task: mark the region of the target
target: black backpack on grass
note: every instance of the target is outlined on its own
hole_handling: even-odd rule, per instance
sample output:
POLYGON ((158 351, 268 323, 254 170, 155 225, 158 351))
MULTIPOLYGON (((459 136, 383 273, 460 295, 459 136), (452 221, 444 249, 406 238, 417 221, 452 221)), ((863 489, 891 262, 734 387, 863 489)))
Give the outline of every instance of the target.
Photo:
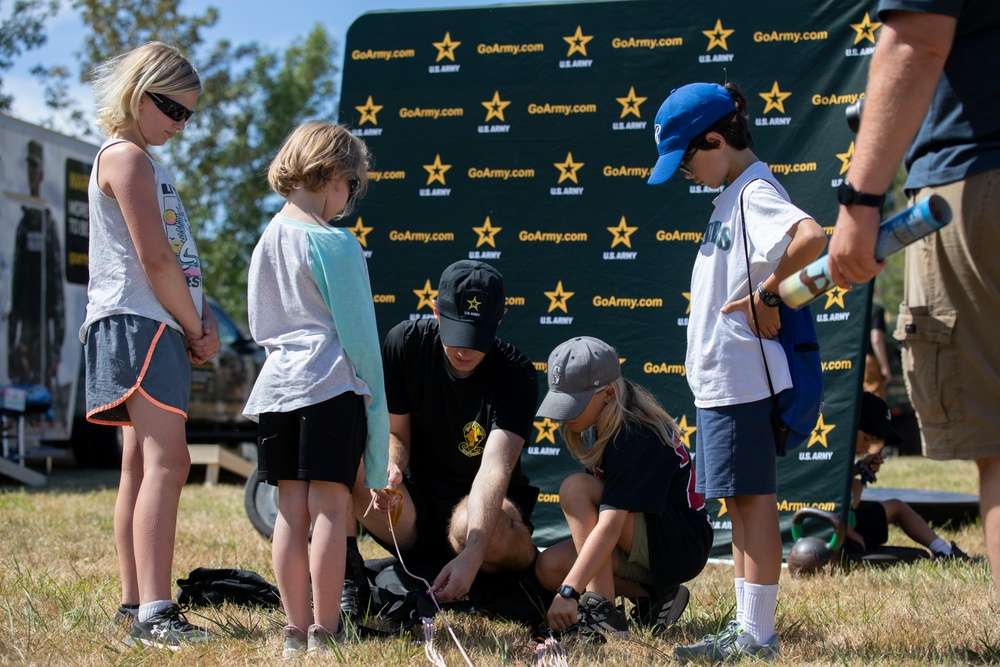
POLYGON ((206 606, 218 606, 225 602, 245 606, 254 606, 277 607, 281 604, 277 587, 265 580, 261 575, 248 570, 224 568, 205 568, 199 567, 192 571, 186 579, 177 579, 179 588, 177 599, 178 605, 191 607, 206 606))
MULTIPOLYGON (((441 609, 446 612, 481 613, 491 618, 535 625, 545 620, 548 606, 552 596, 544 590, 532 576, 516 572, 480 573, 475 579, 469 592, 461 599, 441 604, 441 609)), ((426 590, 426 584, 406 573, 397 558, 390 557, 366 561, 365 568, 375 573, 372 583, 373 610, 382 618, 406 630, 417 624, 424 617, 432 618, 437 612, 437 606, 426 590)), ((425 563, 407 565, 412 572, 432 582, 441 565, 425 563)))

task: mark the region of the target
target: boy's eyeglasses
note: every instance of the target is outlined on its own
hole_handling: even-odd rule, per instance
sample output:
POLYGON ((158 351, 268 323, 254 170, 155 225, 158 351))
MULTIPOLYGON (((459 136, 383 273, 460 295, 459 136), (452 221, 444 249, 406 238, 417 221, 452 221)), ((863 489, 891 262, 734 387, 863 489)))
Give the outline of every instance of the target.
POLYGON ((693 172, 688 168, 688 165, 695 155, 700 149, 696 148, 690 155, 685 155, 678 167, 679 170, 686 176, 693 176, 693 172))
POLYGON ((170 99, 147 90, 146 93, 161 112, 175 122, 183 122, 188 120, 193 115, 194 111, 170 99))

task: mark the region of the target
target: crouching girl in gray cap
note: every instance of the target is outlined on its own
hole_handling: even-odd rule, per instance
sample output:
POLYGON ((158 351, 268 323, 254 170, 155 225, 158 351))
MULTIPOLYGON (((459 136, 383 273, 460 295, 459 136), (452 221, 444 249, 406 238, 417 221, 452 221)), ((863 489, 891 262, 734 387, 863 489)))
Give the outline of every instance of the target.
POLYGON ((555 631, 577 631, 584 637, 628 636, 628 618, 613 604, 617 594, 632 598, 635 620, 660 631, 676 622, 686 606, 689 591, 681 584, 701 573, 712 545, 712 531, 701 495, 694 492, 694 471, 690 457, 681 442, 677 425, 647 390, 622 377, 618 355, 607 343, 592 337, 576 337, 557 346, 548 357, 548 392, 536 414, 562 422, 561 433, 571 452, 588 470, 568 476, 560 486, 560 502, 573 538, 548 548, 539 557, 537 571, 544 588, 559 591, 548 609, 548 622, 555 631))

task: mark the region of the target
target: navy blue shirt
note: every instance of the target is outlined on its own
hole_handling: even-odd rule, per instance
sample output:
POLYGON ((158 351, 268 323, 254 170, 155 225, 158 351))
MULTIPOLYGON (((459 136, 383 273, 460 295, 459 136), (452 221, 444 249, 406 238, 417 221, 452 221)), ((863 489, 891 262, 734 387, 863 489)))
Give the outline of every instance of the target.
POLYGON ((879 6, 879 18, 884 21, 890 11, 897 10, 946 15, 958 19, 954 42, 924 121, 906 157, 906 166, 909 172, 906 189, 947 184, 985 171, 1000 168, 1000 113, 996 110, 1000 97, 1000 2, 996 0, 882 0, 879 6))

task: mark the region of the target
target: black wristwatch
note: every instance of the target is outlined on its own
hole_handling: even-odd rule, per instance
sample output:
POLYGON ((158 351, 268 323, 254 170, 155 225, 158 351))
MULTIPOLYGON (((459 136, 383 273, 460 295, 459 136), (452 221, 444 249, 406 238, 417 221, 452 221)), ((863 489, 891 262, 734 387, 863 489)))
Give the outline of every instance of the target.
POLYGON ((581 594, 575 590, 572 586, 564 584, 558 588, 557 594, 563 597, 572 599, 576 601, 580 601, 581 594))
POLYGON ((776 307, 780 305, 781 301, 780 296, 763 289, 763 283, 760 283, 757 288, 757 292, 763 304, 769 307, 776 307))
POLYGON ((885 200, 885 195, 876 195, 858 191, 845 179, 840 185, 837 190, 837 199, 840 204, 845 205, 861 205, 881 209, 885 200))

